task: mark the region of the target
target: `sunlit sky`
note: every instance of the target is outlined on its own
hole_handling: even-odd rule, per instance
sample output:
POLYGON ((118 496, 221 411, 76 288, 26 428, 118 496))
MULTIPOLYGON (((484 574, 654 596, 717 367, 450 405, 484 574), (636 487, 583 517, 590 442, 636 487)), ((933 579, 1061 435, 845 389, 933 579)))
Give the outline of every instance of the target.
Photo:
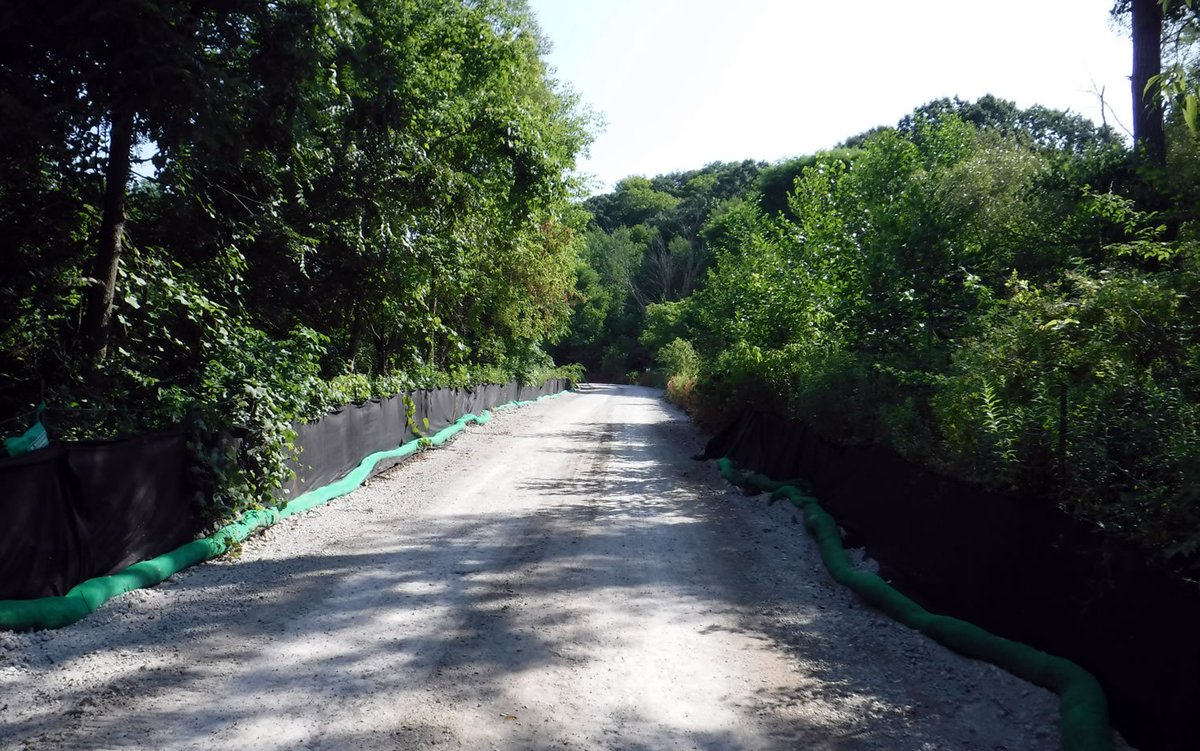
POLYGON ((990 93, 1025 106, 1036 104, 1073 111, 1100 122, 1100 91, 1104 92, 1109 125, 1129 127, 1131 43, 1109 23, 1110 0, 1009 0, 1005 2, 973 2, 961 0, 858 0, 844 3, 825 0, 530 0, 530 5, 554 49, 548 59, 558 79, 570 85, 606 122, 579 168, 597 179, 595 189, 604 190, 629 174, 651 175, 700 167, 712 161, 774 160, 824 149, 876 125, 892 125, 917 106, 935 98, 957 96, 968 101, 990 93))

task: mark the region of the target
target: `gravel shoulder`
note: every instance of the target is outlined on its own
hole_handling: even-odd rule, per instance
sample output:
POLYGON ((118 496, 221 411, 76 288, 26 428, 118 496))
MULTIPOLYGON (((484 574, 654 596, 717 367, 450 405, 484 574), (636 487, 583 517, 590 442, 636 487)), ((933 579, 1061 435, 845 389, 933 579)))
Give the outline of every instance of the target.
POLYGON ((435 451, 425 452, 328 505, 285 521, 245 544, 238 558, 217 560, 181 573, 158 587, 126 594, 72 627, 53 632, 0 633, 0 748, 357 748, 866 749, 1057 749, 1057 697, 984 663, 968 660, 866 608, 829 578, 794 509, 747 496, 720 481, 713 464, 691 461, 702 440, 685 417, 651 389, 596 385, 582 392, 502 413, 435 451))

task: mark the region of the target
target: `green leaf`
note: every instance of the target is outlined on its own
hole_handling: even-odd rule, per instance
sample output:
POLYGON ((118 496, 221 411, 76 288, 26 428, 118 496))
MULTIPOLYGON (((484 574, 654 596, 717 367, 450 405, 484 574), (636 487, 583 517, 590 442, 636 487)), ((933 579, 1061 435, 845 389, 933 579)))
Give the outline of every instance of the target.
POLYGON ((1190 94, 1185 97, 1184 102, 1183 114, 1185 122, 1188 128, 1194 135, 1200 132, 1200 95, 1194 94, 1190 94))

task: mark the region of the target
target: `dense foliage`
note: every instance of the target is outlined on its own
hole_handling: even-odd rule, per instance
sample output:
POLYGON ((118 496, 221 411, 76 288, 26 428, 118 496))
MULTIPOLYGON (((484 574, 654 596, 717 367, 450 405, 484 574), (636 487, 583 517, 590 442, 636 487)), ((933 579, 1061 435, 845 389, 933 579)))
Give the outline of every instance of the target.
POLYGON ((544 377, 553 365, 544 348, 566 332, 582 222, 571 204, 573 162, 589 137, 572 95, 551 79, 541 57, 545 44, 523 0, 292 0, 286 2, 161 0, 84 3, 51 0, 38 4, 6 3, 0 15, 0 231, 5 240, 5 270, 0 291, 0 419, 24 413, 44 398, 49 422, 58 436, 98 436, 186 421, 208 437, 232 430, 241 440, 197 442, 218 482, 216 515, 263 501, 285 481, 292 423, 338 405, 411 387, 544 377))
MULTIPOLYGON (((1026 111, 991 97, 972 103, 946 99, 923 106, 893 128, 878 128, 829 152, 752 170, 736 190, 712 196, 704 217, 664 243, 703 249, 702 276, 650 298, 634 288, 646 280, 653 233, 684 199, 654 186, 680 183, 679 177, 626 180, 611 195, 591 200, 598 217, 587 239, 595 277, 605 286, 614 267, 635 270, 623 301, 612 284, 586 305, 640 311, 638 340, 649 356, 625 363, 636 369, 656 357, 673 397, 692 405, 701 419, 716 422, 745 407, 767 408, 801 418, 832 440, 885 443, 913 460, 947 473, 1044 498, 1174 555, 1200 549, 1200 322, 1197 144, 1179 121, 1168 122, 1171 146, 1166 172, 1139 165, 1116 135, 1077 116, 1035 108, 1026 111)), ((627 323, 587 334, 629 354, 627 323)), ((589 367, 620 372, 600 359, 581 353, 589 367)), ((716 164, 698 175, 721 175, 716 164)))
POLYGON ((647 346, 640 338, 648 310, 657 305, 685 298, 701 284, 711 259, 708 239, 701 230, 717 205, 748 190, 765 164, 747 161, 732 164, 714 163, 700 170, 653 178, 631 177, 620 182, 613 193, 590 198, 584 205, 592 218, 579 266, 572 333, 553 350, 558 360, 585 362, 594 378, 623 379, 630 373, 641 373, 654 364, 657 346, 647 346))

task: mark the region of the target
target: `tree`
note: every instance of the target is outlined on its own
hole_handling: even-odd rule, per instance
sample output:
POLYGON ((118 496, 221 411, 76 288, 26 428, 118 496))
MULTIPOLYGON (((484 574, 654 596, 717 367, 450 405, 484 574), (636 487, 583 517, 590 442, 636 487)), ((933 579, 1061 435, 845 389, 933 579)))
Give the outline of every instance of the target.
MULTIPOLYGON (((1027 109, 1020 109, 1015 103, 988 94, 973 102, 947 98, 934 100, 921 106, 898 122, 897 129, 906 134, 917 134, 922 123, 951 114, 982 131, 995 131, 1006 137, 1013 137, 1044 149, 1081 153, 1099 146, 1120 143, 1117 134, 1110 128, 1097 126, 1081 115, 1034 105, 1027 109)), ((852 139, 860 147, 872 131, 852 139)))
POLYGON ((127 189, 131 174, 132 148, 139 142, 155 142, 164 153, 181 144, 193 124, 222 103, 228 81, 218 71, 227 57, 242 44, 253 4, 230 0, 214 3, 174 0, 151 2, 122 0, 106 3, 79 3, 52 0, 35 5, 7 4, 0 22, 0 46, 4 47, 3 78, 39 81, 40 85, 20 87, 19 92, 33 96, 19 103, 28 113, 24 127, 38 127, 38 122, 57 110, 61 131, 68 141, 79 145, 76 168, 102 164, 104 186, 79 331, 83 356, 94 363, 105 358, 118 270, 124 244, 127 189), (91 134, 106 132, 104 142, 91 134))
POLYGON ((1150 164, 1164 165, 1166 157, 1166 139, 1163 124, 1163 114, 1160 90, 1161 85, 1163 8, 1163 0, 1129 0, 1131 23, 1133 56, 1131 82, 1133 105, 1133 133, 1135 145, 1150 164))
POLYGON ((1133 101, 1133 126, 1135 143, 1150 164, 1163 165, 1166 158, 1166 138, 1163 124, 1164 104, 1172 104, 1181 108, 1185 122, 1194 134, 1200 131, 1200 91, 1195 88, 1194 71, 1188 69, 1196 63, 1189 53, 1196 41, 1200 22, 1196 0, 1117 0, 1110 14, 1118 20, 1129 16, 1133 49, 1133 66, 1131 78, 1133 101), (1171 42, 1164 50, 1164 40, 1171 42))
POLYGON ((640 176, 632 176, 619 181, 612 193, 592 198, 586 203, 593 216, 593 221, 603 230, 610 233, 622 226, 630 227, 641 224, 655 223, 679 204, 680 198, 655 188, 647 178, 640 176))

